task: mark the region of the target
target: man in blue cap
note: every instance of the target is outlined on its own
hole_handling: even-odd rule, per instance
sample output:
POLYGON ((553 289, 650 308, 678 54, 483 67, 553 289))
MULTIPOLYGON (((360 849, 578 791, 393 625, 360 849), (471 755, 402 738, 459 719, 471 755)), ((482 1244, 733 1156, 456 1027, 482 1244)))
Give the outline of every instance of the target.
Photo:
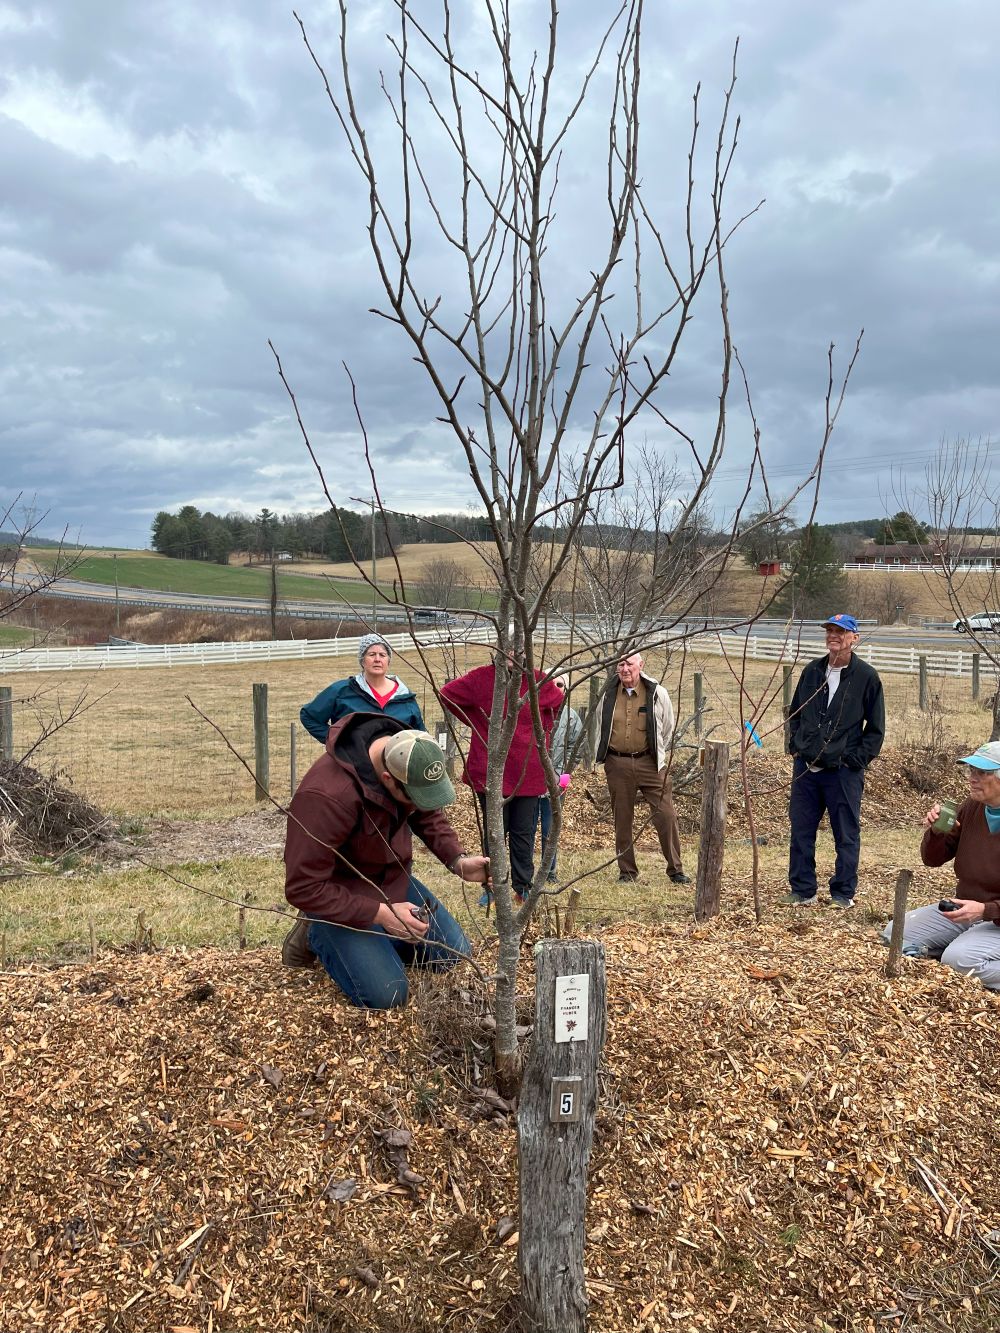
MULTIPOLYGON (((933 828, 940 813, 940 804, 934 803, 924 817, 920 855, 925 866, 938 867, 953 859, 957 881, 954 895, 938 904, 920 907, 905 914, 902 952, 909 957, 935 957, 957 971, 978 977, 984 987, 1000 991, 1000 742, 989 742, 957 762, 966 767, 970 796, 960 807, 953 825, 945 832, 933 828)), ((887 943, 891 934, 891 921, 882 936, 887 943)))
POLYGON ((816 833, 823 813, 828 815, 836 851, 835 871, 829 882, 832 905, 846 910, 854 906, 860 850, 860 812, 866 766, 879 754, 884 740, 885 715, 882 685, 876 670, 853 653, 860 636, 856 618, 839 612, 822 622, 826 635, 827 655, 810 662, 803 670, 792 699, 789 720, 789 751, 794 761, 789 808, 790 830, 789 882, 791 891, 783 903, 790 906, 812 906, 818 902, 815 856, 816 833))

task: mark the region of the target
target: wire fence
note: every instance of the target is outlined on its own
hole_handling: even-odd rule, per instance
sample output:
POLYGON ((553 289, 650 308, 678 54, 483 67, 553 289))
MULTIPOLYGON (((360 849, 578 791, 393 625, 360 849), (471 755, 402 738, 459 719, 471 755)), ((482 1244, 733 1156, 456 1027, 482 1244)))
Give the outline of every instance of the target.
MULTIPOLYGON (((78 792, 105 810, 143 816, 223 817, 251 809, 255 806, 253 684, 268 684, 269 789, 277 800, 286 800, 294 783, 320 754, 319 744, 299 725, 299 709, 330 682, 351 672, 349 662, 272 661, 226 665, 187 665, 136 671, 103 669, 90 675, 42 673, 10 678, 13 753, 46 772, 55 771, 78 792)), ((725 657, 694 650, 648 659, 647 667, 665 680, 687 744, 696 744, 698 732, 738 745, 749 718, 768 751, 782 748, 782 685, 789 663, 743 659, 741 651, 725 657), (696 688, 703 701, 702 727, 695 726, 696 688)), ((920 744, 933 734, 936 744, 953 735, 957 744, 979 744, 988 737, 990 721, 983 708, 996 684, 983 676, 980 703, 974 701, 969 677, 929 667, 924 675, 886 672, 883 676, 890 716, 888 743, 920 744)), ((417 696, 427 727, 433 732, 443 713, 416 654, 400 647, 392 666, 417 696)), ((488 661, 488 648, 463 642, 428 654, 428 666, 438 682, 488 661)), ((569 702, 584 715, 593 699, 589 680, 574 680, 569 702)))

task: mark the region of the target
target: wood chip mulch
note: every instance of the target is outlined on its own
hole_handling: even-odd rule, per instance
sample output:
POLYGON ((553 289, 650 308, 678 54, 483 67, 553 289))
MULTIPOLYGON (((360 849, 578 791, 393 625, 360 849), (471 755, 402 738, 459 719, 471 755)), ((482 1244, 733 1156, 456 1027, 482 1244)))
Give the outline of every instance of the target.
MULTIPOLYGON (((516 1141, 511 1109, 489 1086, 488 1021, 470 970, 426 982, 406 1010, 374 1015, 348 1008, 322 974, 284 971, 274 949, 235 954, 206 950, 108 958, 86 966, 0 975, 0 1329, 51 1333, 225 1330, 488 1330, 514 1327, 517 1246, 516 1141)), ((998 1328, 1000 1185, 996 1168, 1000 997, 934 963, 910 964, 897 982, 882 977, 883 949, 865 923, 819 911, 805 920, 776 917, 759 929, 737 916, 702 927, 617 928, 603 933, 609 963, 609 1036, 590 1176, 586 1255, 592 1329, 792 1331, 998 1328)))

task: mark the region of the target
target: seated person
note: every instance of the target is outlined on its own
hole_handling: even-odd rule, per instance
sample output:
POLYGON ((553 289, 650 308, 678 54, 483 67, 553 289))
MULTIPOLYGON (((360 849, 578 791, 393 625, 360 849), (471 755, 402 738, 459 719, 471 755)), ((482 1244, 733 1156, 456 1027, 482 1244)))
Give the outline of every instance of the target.
MULTIPOLYGON (((970 797, 960 806, 954 826, 945 834, 931 828, 941 810, 938 804, 931 805, 922 822, 924 832, 920 850, 923 864, 936 868, 953 859, 957 883, 950 899, 955 905, 954 910, 941 911, 937 905, 924 906, 906 913, 902 952, 911 957, 934 957, 960 972, 976 976, 989 989, 1000 990, 1000 742, 990 742, 958 762, 966 766, 970 797)), ((891 932, 891 922, 882 936, 887 943, 891 932)))
POLYGON ((440 810, 456 797, 440 748, 431 737, 381 715, 353 712, 330 728, 325 753, 308 770, 290 803, 285 844, 286 898, 300 909, 299 919, 282 946, 282 959, 288 966, 311 966, 317 957, 353 1005, 382 1010, 405 1004, 408 995, 407 964, 444 971, 470 952, 469 943, 459 925, 428 889, 412 876, 412 835, 414 831, 451 872, 475 884, 488 883, 488 858, 463 854, 456 834, 440 810))

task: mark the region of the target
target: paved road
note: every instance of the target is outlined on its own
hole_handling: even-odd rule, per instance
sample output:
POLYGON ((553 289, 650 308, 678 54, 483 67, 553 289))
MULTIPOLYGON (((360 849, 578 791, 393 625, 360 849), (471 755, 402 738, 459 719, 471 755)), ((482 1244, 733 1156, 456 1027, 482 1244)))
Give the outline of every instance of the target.
MULTIPOLYGON (((270 604, 266 598, 230 597, 119 586, 116 597, 121 605, 156 607, 167 609, 213 611, 222 613, 264 615, 269 614, 270 604)), ((898 625, 894 626, 864 626, 862 633, 863 641, 887 645, 922 646, 936 648, 960 648, 973 645, 968 635, 949 628, 936 629, 898 625)), ((371 603, 360 586, 353 610, 345 601, 278 601, 281 615, 307 619, 335 620, 365 618, 371 616, 371 603)), ((689 628, 713 625, 728 636, 744 635, 749 632, 758 637, 779 640, 786 638, 813 638, 821 628, 813 622, 805 622, 790 631, 785 624, 759 622, 748 631, 746 626, 731 630, 726 622, 698 621, 690 620, 689 628)), ((114 602, 116 598, 115 586, 63 577, 47 587, 44 595, 89 601, 114 602)), ((379 606, 378 621, 388 623, 406 623, 405 611, 379 606)), ((30 581, 27 577, 15 574, 12 581, 22 584, 30 581)))

